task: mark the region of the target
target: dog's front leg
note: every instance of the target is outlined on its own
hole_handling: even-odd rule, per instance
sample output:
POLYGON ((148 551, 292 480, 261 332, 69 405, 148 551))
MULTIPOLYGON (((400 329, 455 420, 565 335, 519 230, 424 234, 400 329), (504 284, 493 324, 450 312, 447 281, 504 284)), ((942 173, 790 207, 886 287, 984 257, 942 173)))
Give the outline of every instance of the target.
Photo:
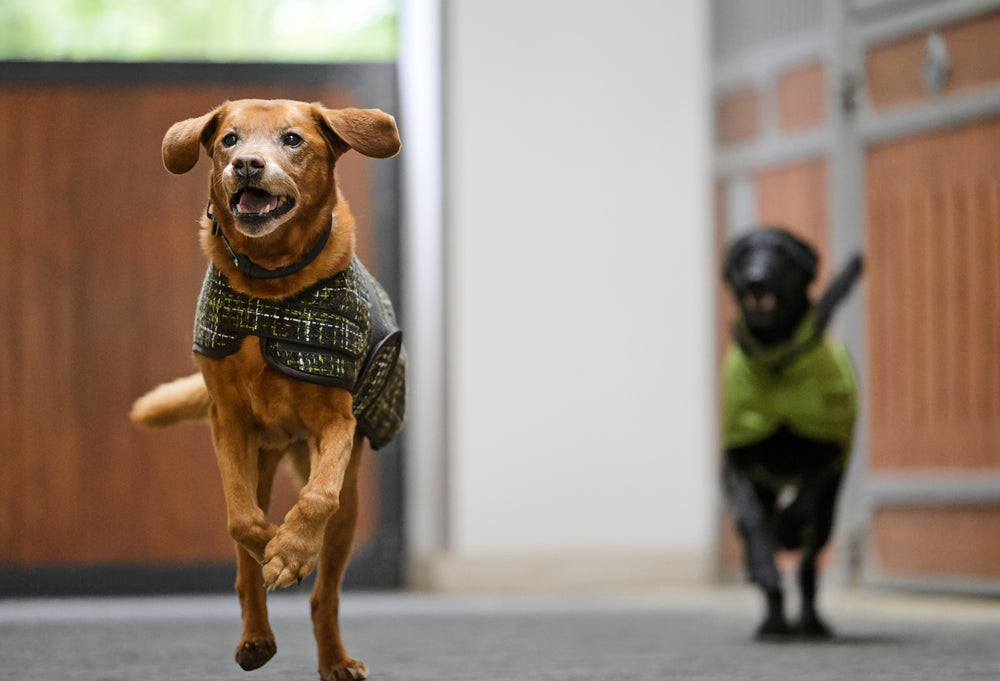
POLYGON ((351 658, 344 646, 340 633, 339 618, 340 587, 351 552, 358 514, 359 504, 358 479, 363 450, 363 442, 359 437, 355 443, 340 495, 340 507, 327 523, 311 601, 311 610, 318 653, 320 678, 324 681, 341 681, 363 679, 367 677, 367 668, 364 662, 351 658))
POLYGON ((250 432, 237 413, 222 408, 214 402, 209 413, 214 445, 226 501, 229 533, 235 541, 259 562, 263 560, 266 546, 275 534, 276 528, 268 521, 258 502, 258 447, 250 432))
POLYGON ((781 583, 781 577, 776 565, 774 557, 777 546, 769 528, 768 513, 757 494, 749 474, 745 468, 733 460, 731 454, 727 452, 724 473, 725 492, 733 513, 736 526, 744 541, 745 555, 750 579, 760 587, 766 598, 767 614, 756 632, 759 637, 784 634, 790 631, 784 613, 784 599, 781 583))
POLYGON ((727 458, 724 471, 724 487, 727 499, 734 517, 734 522, 744 541, 746 563, 750 579, 767 591, 781 588, 781 578, 774 560, 774 556, 777 546, 771 534, 767 511, 758 497, 749 474, 744 467, 727 458))
POLYGON ((286 515, 282 524, 266 548, 264 556, 264 582, 268 589, 282 588, 300 581, 314 569, 322 543, 327 520, 339 509, 341 490, 350 459, 355 425, 354 417, 346 417, 325 425, 310 440, 310 477, 299 493, 297 501, 286 515))

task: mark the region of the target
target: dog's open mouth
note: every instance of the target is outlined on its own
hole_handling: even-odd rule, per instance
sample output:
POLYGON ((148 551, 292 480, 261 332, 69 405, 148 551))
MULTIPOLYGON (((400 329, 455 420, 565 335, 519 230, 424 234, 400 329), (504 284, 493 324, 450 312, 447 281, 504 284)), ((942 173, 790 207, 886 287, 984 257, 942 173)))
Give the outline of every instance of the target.
POLYGON ((271 219, 279 216, 290 210, 295 201, 289 196, 277 196, 260 189, 251 187, 238 190, 231 199, 231 205, 234 216, 242 220, 258 220, 271 219))

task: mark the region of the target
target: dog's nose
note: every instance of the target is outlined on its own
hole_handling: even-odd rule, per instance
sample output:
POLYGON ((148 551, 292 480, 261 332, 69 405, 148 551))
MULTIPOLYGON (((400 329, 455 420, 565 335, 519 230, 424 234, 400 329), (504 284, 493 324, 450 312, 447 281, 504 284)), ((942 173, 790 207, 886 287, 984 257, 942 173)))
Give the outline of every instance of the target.
POLYGON ((262 157, 255 155, 245 155, 234 158, 231 163, 237 176, 244 178, 251 178, 261 173, 265 166, 265 162, 262 157))

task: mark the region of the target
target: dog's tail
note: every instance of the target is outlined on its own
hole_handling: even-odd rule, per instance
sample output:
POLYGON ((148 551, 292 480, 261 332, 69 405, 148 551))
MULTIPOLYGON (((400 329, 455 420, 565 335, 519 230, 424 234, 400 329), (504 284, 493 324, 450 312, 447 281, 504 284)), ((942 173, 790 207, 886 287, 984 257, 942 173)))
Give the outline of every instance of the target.
POLYGON ((130 415, 131 420, 138 425, 150 428, 159 428, 190 420, 201 420, 207 418, 211 401, 209 394, 201 374, 197 373, 158 386, 136 400, 133 405, 130 415))
POLYGON ((843 267, 827 288, 817 304, 816 324, 816 334, 821 335, 830 321, 836 308, 848 294, 862 273, 863 267, 863 259, 861 254, 855 254, 843 267))

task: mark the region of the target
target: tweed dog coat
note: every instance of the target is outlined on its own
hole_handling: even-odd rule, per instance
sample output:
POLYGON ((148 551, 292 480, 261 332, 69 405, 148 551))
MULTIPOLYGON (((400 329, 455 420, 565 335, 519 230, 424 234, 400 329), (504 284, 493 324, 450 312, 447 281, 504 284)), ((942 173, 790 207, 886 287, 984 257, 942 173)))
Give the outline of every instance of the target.
MULTIPOLYGON (((724 390, 723 435, 725 448, 737 448, 762 442, 785 425, 794 433, 808 439, 833 443, 841 448, 841 467, 845 464, 850 452, 857 405, 855 374, 846 347, 840 342, 825 338, 816 330, 816 312, 814 308, 806 314, 792 338, 777 347, 763 348, 750 333, 741 319, 736 326, 736 336, 739 341, 728 349, 723 368, 724 390)), ((755 481, 775 490, 797 481, 776 479, 758 466, 752 473, 755 481)))
POLYGON ((387 444, 402 427, 406 408, 405 387, 406 354, 392 305, 385 291, 355 256, 347 269, 287 298, 278 300, 250 297, 233 289, 224 275, 213 265, 209 266, 199 298, 194 327, 194 351, 211 358, 223 358, 236 352, 247 335, 259 337, 263 356, 272 368, 298 380, 346 389, 353 394, 353 410, 359 432, 367 437, 375 450, 387 444))

